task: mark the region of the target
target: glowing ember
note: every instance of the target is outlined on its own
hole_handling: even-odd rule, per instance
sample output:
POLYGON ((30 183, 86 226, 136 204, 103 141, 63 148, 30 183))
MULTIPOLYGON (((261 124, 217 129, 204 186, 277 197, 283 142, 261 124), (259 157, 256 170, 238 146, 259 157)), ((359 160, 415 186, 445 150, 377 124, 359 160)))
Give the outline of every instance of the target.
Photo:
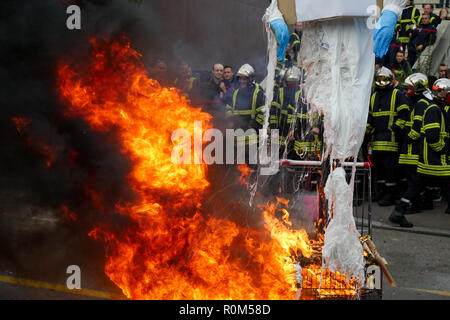
MULTIPOLYGON (((174 144, 171 140, 172 133, 178 129, 186 129, 194 136, 194 121, 202 121, 204 131, 210 127, 210 116, 189 105, 189 101, 173 88, 164 88, 149 77, 140 62, 140 55, 130 47, 128 41, 104 41, 92 40, 92 60, 84 72, 77 73, 73 70, 85 70, 62 64, 58 70, 60 95, 68 105, 67 117, 83 117, 94 130, 102 132, 114 130, 123 154, 130 160, 133 166, 126 179, 139 198, 133 202, 116 204, 116 210, 136 223, 127 226, 126 232, 116 233, 107 225, 96 226, 90 234, 93 238, 103 240, 108 248, 105 272, 127 297, 135 299, 294 299, 296 294, 295 263, 299 257, 311 257, 316 251, 304 230, 293 230, 286 208, 282 209, 282 218, 278 219, 279 205, 287 206, 287 202, 282 199, 261 209, 266 228, 259 230, 243 228, 231 221, 215 218, 202 211, 201 202, 209 184, 206 178, 207 165, 179 165, 171 162, 171 154, 174 144)), ((89 190, 93 201, 99 201, 103 190, 89 190)), ((248 172, 241 167, 244 179, 248 172)))
POLYGON ((239 180, 240 178, 240 182, 242 185, 246 185, 249 177, 252 172, 252 169, 250 168, 245 164, 241 164, 237 166, 238 169, 241 174, 239 180))

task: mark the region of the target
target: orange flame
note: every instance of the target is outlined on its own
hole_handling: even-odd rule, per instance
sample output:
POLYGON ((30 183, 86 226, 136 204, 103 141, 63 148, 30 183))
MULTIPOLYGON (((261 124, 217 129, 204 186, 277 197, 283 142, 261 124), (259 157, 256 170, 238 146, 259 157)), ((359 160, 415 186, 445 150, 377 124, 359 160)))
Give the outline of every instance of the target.
MULTIPOLYGON (((119 144, 123 153, 134 165, 128 176, 128 182, 139 198, 133 202, 116 204, 116 209, 122 214, 132 219, 136 223, 121 234, 111 232, 107 225, 97 226, 89 233, 93 238, 104 240, 108 248, 105 272, 127 297, 135 299, 294 299, 296 291, 295 270, 295 261, 298 256, 310 257, 315 251, 305 231, 293 229, 286 209, 282 221, 276 217, 277 205, 273 204, 263 208, 264 230, 254 230, 241 227, 231 221, 215 218, 202 212, 201 200, 209 184, 206 178, 206 164, 196 165, 174 164, 171 160, 173 145, 170 138, 173 131, 181 128, 189 131, 193 137, 194 121, 202 121, 204 131, 210 127, 210 115, 190 106, 188 101, 177 89, 161 87, 158 82, 150 79, 139 60, 140 56, 127 41, 104 41, 92 40, 93 61, 88 67, 86 75, 78 74, 69 65, 61 65, 58 72, 61 98, 68 103, 67 116, 80 116, 87 120, 93 130, 103 131, 116 130, 119 144)), ((91 190, 92 198, 101 197, 101 190, 91 190)))

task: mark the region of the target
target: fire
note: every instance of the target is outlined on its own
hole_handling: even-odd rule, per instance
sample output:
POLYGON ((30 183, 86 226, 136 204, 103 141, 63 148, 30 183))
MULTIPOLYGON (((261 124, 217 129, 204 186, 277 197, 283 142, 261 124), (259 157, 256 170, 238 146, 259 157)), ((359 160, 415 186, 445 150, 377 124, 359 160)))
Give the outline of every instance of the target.
POLYGON ((49 168, 55 163, 59 149, 59 148, 46 142, 44 138, 40 139, 34 135, 27 132, 27 128, 33 123, 33 119, 23 116, 15 116, 10 119, 15 124, 17 132, 21 135, 23 135, 27 144, 33 152, 41 156, 46 167, 49 168))
MULTIPOLYGON (((158 82, 150 78, 140 60, 140 54, 133 50, 126 38, 115 41, 92 39, 92 61, 86 66, 77 67, 61 64, 58 71, 59 91, 62 99, 68 107, 66 113, 67 117, 81 117, 88 122, 92 130, 101 132, 114 131, 122 152, 132 163, 132 168, 127 177, 127 181, 138 197, 132 202, 120 202, 115 205, 116 210, 133 221, 123 233, 113 232, 109 225, 98 225, 89 233, 93 238, 104 241, 108 250, 105 272, 129 299, 293 299, 296 293, 295 264, 299 257, 309 258, 318 252, 305 230, 294 230, 289 220, 286 201, 282 199, 261 209, 265 227, 260 230, 244 228, 229 220, 216 218, 203 211, 201 203, 209 184, 206 178, 207 168, 206 164, 196 165, 174 164, 171 160, 171 154, 174 144, 171 140, 171 133, 180 128, 187 130, 194 136, 194 121, 202 121, 204 132, 211 126, 211 116, 196 108, 191 107, 189 102, 177 89, 161 87, 158 82), (278 217, 282 205, 282 218, 278 217)), ((102 190, 93 189, 88 192, 101 210, 102 190)))
POLYGON ((238 169, 241 174, 239 179, 241 184, 244 185, 246 185, 249 177, 252 172, 252 169, 250 168, 245 164, 241 164, 237 166, 238 169))

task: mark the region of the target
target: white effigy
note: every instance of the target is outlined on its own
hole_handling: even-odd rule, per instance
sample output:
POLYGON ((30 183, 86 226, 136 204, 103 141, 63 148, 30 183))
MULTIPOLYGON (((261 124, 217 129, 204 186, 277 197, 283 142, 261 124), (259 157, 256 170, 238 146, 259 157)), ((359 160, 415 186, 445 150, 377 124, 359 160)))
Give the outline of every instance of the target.
MULTIPOLYGON (((377 13, 374 9, 381 1, 373 0, 278 0, 278 4, 295 8, 296 22, 304 22, 302 43, 299 55, 299 65, 306 70, 305 82, 302 86, 308 104, 313 111, 318 111, 324 116, 324 154, 322 159, 330 158, 330 165, 335 160, 342 162, 351 158, 356 159, 364 139, 375 66, 374 41, 374 19, 377 13)), ((350 185, 347 184, 344 169, 331 170, 325 190, 326 196, 329 201, 329 223, 326 231, 322 256, 324 265, 332 271, 341 271, 360 280, 363 285, 364 269, 363 249, 360 241, 360 235, 355 226, 352 209, 353 187, 353 177, 350 185)), ((383 10, 389 10, 400 16, 407 0, 384 0, 383 10)), ((272 70, 274 59, 273 39, 269 38, 269 49, 268 84, 272 81, 272 70)), ((269 7, 262 21, 267 22, 273 10, 269 7)), ((272 87, 268 85, 267 98, 271 95, 272 87)), ((285 12, 292 16, 292 12, 285 12)))

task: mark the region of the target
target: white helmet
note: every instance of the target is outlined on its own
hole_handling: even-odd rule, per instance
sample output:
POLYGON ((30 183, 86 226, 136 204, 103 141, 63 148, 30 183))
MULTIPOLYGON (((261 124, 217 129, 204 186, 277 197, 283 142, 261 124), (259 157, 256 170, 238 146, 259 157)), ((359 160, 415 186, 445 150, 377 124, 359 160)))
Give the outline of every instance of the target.
POLYGON ((248 64, 243 64, 239 69, 236 74, 236 77, 246 77, 250 80, 255 76, 255 72, 254 68, 250 65, 248 64))
POLYGON ((285 76, 285 81, 288 82, 299 82, 301 77, 301 72, 299 68, 295 66, 293 66, 288 69, 287 70, 285 76))
POLYGON ((450 96, 449 98, 450 92, 450 79, 446 78, 441 78, 436 81, 433 85, 431 91, 433 97, 439 100, 444 101, 448 102, 449 103, 450 96))

